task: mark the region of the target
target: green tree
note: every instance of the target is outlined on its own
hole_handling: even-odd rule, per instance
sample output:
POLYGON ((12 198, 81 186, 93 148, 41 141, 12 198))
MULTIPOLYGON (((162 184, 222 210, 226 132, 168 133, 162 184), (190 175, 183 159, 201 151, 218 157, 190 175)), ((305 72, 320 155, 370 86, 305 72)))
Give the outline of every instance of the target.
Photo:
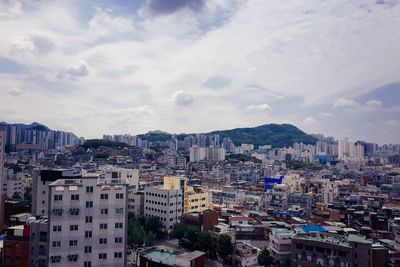
POLYGON ((150 232, 145 234, 144 239, 145 246, 150 247, 148 246, 153 246, 154 242, 156 238, 156 235, 152 232, 150 232))
POLYGON ((226 259, 232 253, 233 249, 233 248, 231 240, 231 237, 228 235, 223 234, 219 236, 217 246, 217 250, 219 255, 224 259, 226 259))
POLYGON ((151 217, 147 219, 146 224, 146 228, 145 226, 146 232, 150 232, 157 233, 161 230, 161 223, 159 219, 155 217, 151 217))
POLYGON ((188 229, 187 227, 186 233, 185 231, 184 237, 189 240, 193 247, 195 245, 197 241, 198 233, 196 230, 191 227, 189 227, 188 229))
POLYGON ((212 239, 209 233, 207 232, 200 232, 197 237, 197 246, 199 250, 207 252, 210 249, 212 245, 212 239))
POLYGON ((264 248, 260 253, 257 258, 258 264, 265 267, 269 267, 273 262, 273 258, 268 250, 264 248))
POLYGON ((145 235, 145 231, 143 226, 139 224, 138 220, 134 219, 130 219, 128 223, 128 245, 131 247, 141 247, 144 243, 145 235))
POLYGON ((21 197, 19 193, 18 192, 14 192, 13 196, 12 194, 12 199, 21 199, 21 197))
POLYGON ((180 239, 185 236, 186 226, 184 224, 180 223, 177 223, 173 225, 172 234, 173 237, 180 239))
POLYGON ((291 267, 291 257, 288 256, 286 257, 280 262, 279 266, 282 267, 291 267))

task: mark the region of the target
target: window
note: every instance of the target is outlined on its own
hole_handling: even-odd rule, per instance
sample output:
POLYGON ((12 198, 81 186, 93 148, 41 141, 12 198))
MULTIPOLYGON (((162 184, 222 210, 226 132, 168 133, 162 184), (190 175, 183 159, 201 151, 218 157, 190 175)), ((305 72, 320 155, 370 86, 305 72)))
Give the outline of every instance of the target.
POLYGON ((79 195, 77 194, 72 194, 71 196, 71 200, 79 200, 79 195))
POLYGON ((41 231, 39 234, 39 238, 40 242, 47 242, 47 232, 45 232, 41 231))
POLYGON ((122 237, 116 237, 115 239, 115 243, 118 243, 116 244, 121 243, 122 243, 122 239, 123 241, 122 237))
POLYGON ((105 238, 100 238, 99 240, 99 244, 107 244, 107 239, 105 238))
POLYGON ((70 240, 69 242, 69 246, 77 246, 78 242, 77 240, 70 240))
POLYGON ((107 215, 108 213, 108 209, 101 209, 101 214, 103 215, 107 215))
POLYGON ((51 256, 50 259, 52 263, 57 263, 61 262, 61 256, 51 256))
POLYGON ((107 224, 105 223, 101 223, 100 225, 100 229, 107 229, 107 224))
POLYGON ((123 227, 123 223, 115 223, 115 228, 118 229, 122 229, 123 227))
POLYGON ((85 223, 92 223, 92 216, 86 216, 85 219, 85 223))
POLYGON ((90 246, 85 246, 84 251, 84 253, 92 253, 92 247, 90 246))
POLYGON ((122 258, 122 252, 115 252, 114 254, 114 258, 122 258))
POLYGON ((84 267, 91 267, 92 266, 90 261, 85 261, 84 263, 84 267))
POLYGON ((52 243, 52 247, 61 247, 61 241, 53 241, 52 243))
POLYGON ((52 209, 52 215, 55 216, 59 217, 62 216, 63 212, 63 210, 61 209, 52 209))
POLYGON ((78 225, 70 225, 70 231, 78 231, 78 225))
POLYGON ((78 216, 79 214, 79 208, 72 208, 68 211, 70 211, 70 215, 73 216, 78 216))
POLYGON ((105 253, 99 253, 99 259, 107 259, 107 254, 105 253))
POLYGON ((108 198, 108 194, 100 194, 100 199, 105 200, 109 199, 108 198))
POLYGON ((92 231, 85 231, 85 238, 92 238, 92 231))
POLYGON ((54 201, 62 201, 63 197, 63 195, 54 195, 54 201))
POLYGON ((92 208, 93 206, 93 201, 86 201, 86 208, 92 208))
POLYGON ((71 262, 76 262, 78 258, 78 255, 68 255, 68 261, 71 262))
POLYGON ((116 193, 116 199, 123 199, 123 195, 125 194, 121 193, 116 193))
POLYGON ((62 228, 60 225, 58 226, 53 226, 53 232, 61 232, 62 228))
POLYGON ((91 186, 87 186, 86 189, 86 193, 93 193, 93 187, 91 186))
POLYGON ((115 208, 115 214, 123 214, 123 208, 115 208))

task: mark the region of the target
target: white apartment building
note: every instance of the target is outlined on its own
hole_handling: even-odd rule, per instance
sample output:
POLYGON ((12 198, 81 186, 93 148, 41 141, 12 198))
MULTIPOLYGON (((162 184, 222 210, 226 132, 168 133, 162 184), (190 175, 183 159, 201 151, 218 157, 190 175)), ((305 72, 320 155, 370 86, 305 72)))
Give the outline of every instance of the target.
POLYGON ((207 160, 214 161, 221 161, 225 160, 225 149, 223 148, 215 148, 209 147, 211 148, 200 147, 196 145, 195 145, 190 148, 190 162, 198 162, 205 159, 207 160))
POLYGON ((22 198, 24 195, 25 187, 25 183, 23 179, 24 177, 22 173, 19 173, 15 174, 13 170, 14 169, 5 169, 5 176, 3 180, 3 195, 8 196, 6 197, 11 198, 15 195, 13 194, 17 194, 22 198))
POLYGON ((213 204, 222 205, 228 206, 243 205, 243 204, 245 200, 245 191, 243 190, 238 190, 233 187, 229 186, 225 186, 222 190, 210 190, 211 194, 212 202, 213 204))
MULTIPOLYGON (((4 175, 4 170, 5 150, 5 132, 0 130, 0 203, 4 203, 3 202, 3 198, 4 198, 2 194, 3 190, 3 185, 4 175)), ((4 205, 2 205, 0 204, 0 230, 2 230, 4 223, 4 205)))
POLYGON ((274 186, 272 190, 268 190, 265 195, 262 196, 262 207, 266 210, 270 208, 276 210, 283 211, 287 209, 288 194, 290 193, 290 188, 288 185, 284 184, 274 184, 274 186))
POLYGON ((32 184, 32 216, 48 216, 49 198, 49 185, 54 182, 60 179, 75 179, 81 178, 80 173, 73 169, 45 169, 41 170, 37 169, 33 171, 32 184))
POLYGON ((103 172, 105 173, 104 178, 106 183, 114 179, 118 179, 122 181, 124 183, 128 184, 128 189, 131 190, 137 191, 138 189, 139 174, 139 170, 137 169, 114 168, 109 168, 111 169, 107 169, 103 172))
POLYGON ((145 187, 144 204, 144 213, 145 217, 156 217, 160 219, 162 226, 164 230, 171 230, 174 224, 179 222, 179 218, 183 212, 183 193, 180 187, 145 187))
POLYGON ((111 183, 98 183, 98 175, 94 174, 76 179, 61 179, 49 184, 49 250, 48 257, 50 266, 69 266, 73 265, 87 267, 115 267, 126 266, 127 224, 127 185, 117 178, 111 180, 111 183))
POLYGON ((276 261, 278 261, 282 260, 286 257, 291 257, 291 238, 294 234, 294 231, 286 229, 287 228, 272 228, 272 230, 270 234, 269 235, 269 249, 271 253, 271 257, 272 255, 276 261))

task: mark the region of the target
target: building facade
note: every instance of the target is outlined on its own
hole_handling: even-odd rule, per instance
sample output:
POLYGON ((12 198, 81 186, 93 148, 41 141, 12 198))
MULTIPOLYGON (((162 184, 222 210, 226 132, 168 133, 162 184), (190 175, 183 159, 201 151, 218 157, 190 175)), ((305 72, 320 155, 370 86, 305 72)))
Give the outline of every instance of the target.
POLYGON ((99 183, 97 174, 77 179, 61 179, 49 184, 49 266, 68 266, 73 265, 86 267, 103 266, 126 266, 127 226, 127 185, 117 178, 108 183, 99 183))

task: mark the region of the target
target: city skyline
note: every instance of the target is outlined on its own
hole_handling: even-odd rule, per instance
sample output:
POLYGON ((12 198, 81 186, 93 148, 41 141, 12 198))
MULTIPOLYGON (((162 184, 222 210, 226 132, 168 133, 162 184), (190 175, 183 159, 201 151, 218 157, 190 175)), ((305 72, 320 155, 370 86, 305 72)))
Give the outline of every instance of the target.
POLYGON ((291 123, 308 133, 315 133, 379 143, 398 143, 400 106, 395 101, 400 99, 399 70, 400 49, 397 44, 400 37, 399 1, 351 1, 337 0, 328 2, 312 1, 225 1, 168 1, 146 0, 142 1, 100 1, 85 3, 78 1, 37 2, 19 1, 0 1, 0 28, 4 34, 0 38, 0 81, 3 86, 0 92, 2 121, 27 123, 38 121, 54 129, 69 131, 88 138, 99 137, 103 134, 131 133, 136 134, 159 130, 175 133, 184 132, 207 132, 212 130, 254 126, 270 123, 291 123))

